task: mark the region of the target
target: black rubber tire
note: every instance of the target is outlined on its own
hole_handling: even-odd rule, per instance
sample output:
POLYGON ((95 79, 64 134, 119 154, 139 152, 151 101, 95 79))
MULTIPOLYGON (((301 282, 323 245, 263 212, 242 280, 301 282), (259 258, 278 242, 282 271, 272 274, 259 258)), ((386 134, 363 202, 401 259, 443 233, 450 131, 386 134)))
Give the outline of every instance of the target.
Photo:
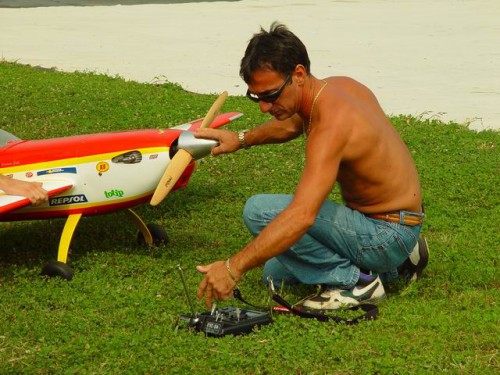
MULTIPOLYGON (((168 244, 169 240, 168 236, 164 228, 157 224, 153 224, 151 223, 146 225, 150 232, 152 236, 153 240, 153 245, 157 247, 162 245, 165 246, 168 244)), ((143 236, 139 230, 137 237, 137 241, 140 246, 147 246, 143 236)))
POLYGON ((74 273, 73 269, 65 263, 58 261, 51 261, 44 266, 41 272, 41 276, 56 277, 60 277, 68 281, 72 280, 74 273))

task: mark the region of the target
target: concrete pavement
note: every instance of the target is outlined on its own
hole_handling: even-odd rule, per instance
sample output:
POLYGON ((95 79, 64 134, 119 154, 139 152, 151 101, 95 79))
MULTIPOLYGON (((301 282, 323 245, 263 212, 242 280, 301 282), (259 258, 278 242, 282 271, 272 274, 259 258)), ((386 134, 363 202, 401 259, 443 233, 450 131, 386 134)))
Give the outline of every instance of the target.
POLYGON ((0 59, 68 71, 91 71, 143 82, 169 81, 178 83, 188 90, 201 93, 218 93, 226 89, 232 95, 243 95, 247 87, 238 75, 240 61, 248 40, 262 26, 266 28, 275 20, 282 22, 301 38, 308 48, 312 64, 312 72, 319 78, 330 75, 348 75, 364 83, 373 90, 388 114, 408 114, 468 124, 471 129, 500 129, 500 2, 496 0, 371 0, 351 1, 259 0, 186 2, 178 1, 46 1, 40 0, 24 2, 44 7, 6 8, 13 5, 22 6, 24 1, 0 1, 0 59), (66 6, 72 4, 99 6, 66 6))

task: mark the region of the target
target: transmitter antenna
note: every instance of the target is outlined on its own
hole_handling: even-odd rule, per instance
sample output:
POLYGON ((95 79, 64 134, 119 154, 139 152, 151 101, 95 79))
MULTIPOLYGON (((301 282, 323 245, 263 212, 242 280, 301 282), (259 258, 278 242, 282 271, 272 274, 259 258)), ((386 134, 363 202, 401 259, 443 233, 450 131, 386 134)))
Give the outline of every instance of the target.
POLYGON ((185 294, 186 297, 191 311, 191 317, 193 320, 196 319, 196 313, 194 307, 190 298, 189 294, 182 269, 179 263, 176 267, 178 269, 183 286, 185 294))

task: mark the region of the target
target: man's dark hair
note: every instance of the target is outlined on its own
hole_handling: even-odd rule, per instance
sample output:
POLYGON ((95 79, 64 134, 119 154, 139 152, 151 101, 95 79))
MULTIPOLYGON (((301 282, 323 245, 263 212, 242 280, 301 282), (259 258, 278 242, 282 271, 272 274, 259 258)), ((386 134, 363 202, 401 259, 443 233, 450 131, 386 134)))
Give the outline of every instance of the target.
POLYGON ((298 64, 302 64, 306 68, 306 72, 310 74, 310 62, 306 47, 295 34, 288 30, 286 26, 277 22, 273 22, 268 32, 261 27, 260 33, 254 34, 247 47, 244 56, 241 61, 240 68, 240 75, 247 84, 250 82, 252 75, 256 70, 264 68, 271 69, 285 76, 292 72, 298 64))

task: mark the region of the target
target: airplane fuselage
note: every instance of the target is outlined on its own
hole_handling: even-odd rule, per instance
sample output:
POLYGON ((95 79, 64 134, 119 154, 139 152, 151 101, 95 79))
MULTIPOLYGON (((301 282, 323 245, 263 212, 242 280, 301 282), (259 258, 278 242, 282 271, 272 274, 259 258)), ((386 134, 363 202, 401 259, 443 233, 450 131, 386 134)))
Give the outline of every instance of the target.
MULTIPOLYGON (((29 206, 0 216, 0 221, 39 219, 57 217, 66 217, 71 214, 81 213, 85 216, 103 214, 131 207, 148 201, 170 160, 169 151, 170 147, 183 130, 173 129, 161 130, 153 129, 82 135, 42 140, 16 141, 10 142, 4 147, 0 148, 0 174, 10 175, 14 178, 29 181, 70 181, 74 184, 71 189, 57 196, 51 197, 47 203, 37 207, 29 206)), ((194 162, 185 171, 175 187, 177 189, 186 185, 194 169, 194 162)))

